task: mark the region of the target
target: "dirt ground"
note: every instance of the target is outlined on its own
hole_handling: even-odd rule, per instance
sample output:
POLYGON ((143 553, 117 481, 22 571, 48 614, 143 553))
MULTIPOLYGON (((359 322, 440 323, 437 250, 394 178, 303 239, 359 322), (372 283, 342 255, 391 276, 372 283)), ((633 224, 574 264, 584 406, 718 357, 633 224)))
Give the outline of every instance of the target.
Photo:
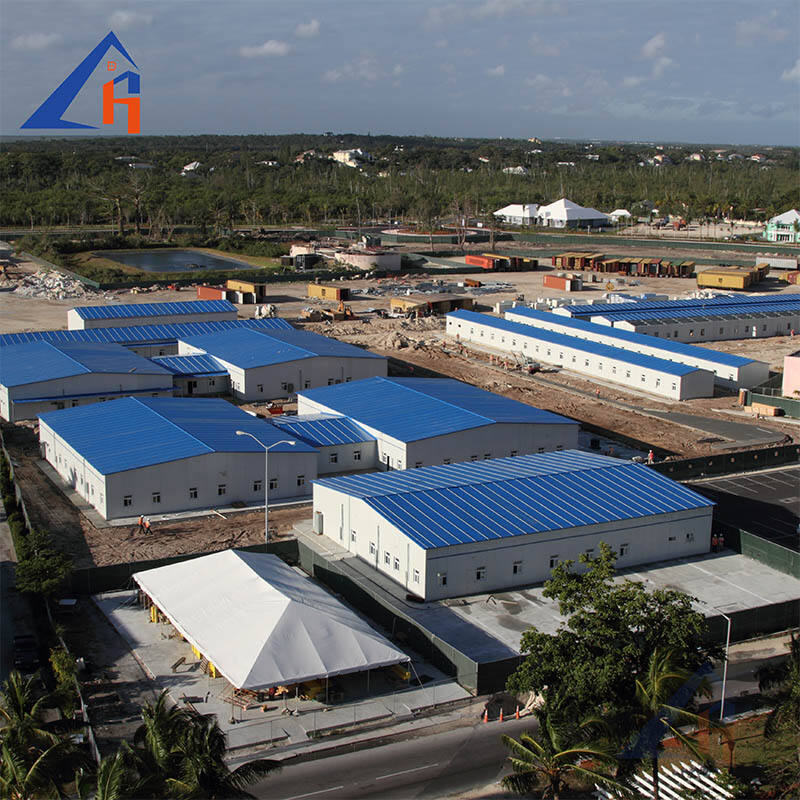
MULTIPOLYGON (((532 377, 489 363, 485 354, 460 355, 445 337, 443 319, 384 319, 366 312, 372 308, 388 309, 390 296, 438 281, 456 285, 464 275, 348 280, 346 285, 357 292, 348 302, 358 319, 336 323, 303 323, 298 320, 302 308, 316 304, 305 297, 305 282, 274 284, 272 301, 278 306, 280 316, 313 331, 354 343, 391 358, 390 369, 394 374, 434 374, 453 377, 609 431, 609 435, 636 439, 663 453, 691 456, 712 453, 706 432, 672 424, 616 404, 622 403, 642 409, 679 410, 706 416, 745 422, 733 395, 702 399, 676 404, 624 391, 619 387, 598 384, 564 372, 548 372, 532 377)), ((95 528, 38 468, 39 451, 33 423, 3 427, 4 438, 24 487, 34 523, 57 533, 63 547, 73 554, 76 567, 111 564, 263 542, 263 517, 261 512, 239 512, 226 519, 213 515, 179 521, 155 522, 151 536, 138 535, 133 528, 95 528)), ((0 332, 66 328, 66 310, 77 305, 191 299, 195 292, 162 290, 136 294, 127 291, 92 293, 77 299, 55 300, 26 297, 5 290, 22 274, 38 270, 36 264, 17 264, 5 287, 0 281, 0 332)), ((501 273, 486 277, 487 283, 505 283, 475 297, 482 308, 523 293, 527 299, 560 294, 542 287, 543 272, 526 273, 501 273)), ((783 354, 800 349, 800 343, 787 337, 710 343, 704 346, 768 361, 773 369, 781 369, 783 354)), ((277 537, 290 536, 294 523, 311 515, 309 505, 272 509, 270 521, 277 537)), ((634 290, 684 295, 694 289, 694 282, 677 279, 638 279, 634 290)), ((774 430, 776 443, 786 436, 800 436, 800 429, 791 423, 761 419, 758 427, 774 430)), ((589 291, 600 297, 605 288, 591 283, 589 291)), ((254 306, 241 306, 240 315, 253 316, 254 306)), ((782 285, 780 292, 800 291, 800 287, 782 285)))

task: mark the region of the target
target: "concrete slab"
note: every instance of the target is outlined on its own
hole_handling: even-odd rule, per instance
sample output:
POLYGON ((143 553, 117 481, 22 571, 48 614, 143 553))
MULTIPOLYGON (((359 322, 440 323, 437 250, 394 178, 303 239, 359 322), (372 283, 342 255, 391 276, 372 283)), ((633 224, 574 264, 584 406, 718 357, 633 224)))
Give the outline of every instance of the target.
MULTIPOLYGON (((344 730, 410 718, 414 712, 453 700, 467 700, 471 695, 454 681, 427 663, 415 660, 412 665, 416 680, 419 675, 433 676, 431 682, 393 691, 379 671, 371 674, 373 694, 356 703, 327 704, 294 696, 252 704, 245 709, 231 703, 232 689, 224 678, 212 678, 200 670, 200 663, 187 644, 169 623, 152 623, 147 612, 138 605, 136 591, 128 590, 95 595, 93 601, 124 639, 136 659, 159 688, 166 689, 176 703, 191 706, 202 714, 215 713, 232 750, 242 750, 256 745, 282 747, 304 744, 321 733, 344 730)), ((337 688, 349 696, 364 692, 364 675, 336 678, 337 688)))

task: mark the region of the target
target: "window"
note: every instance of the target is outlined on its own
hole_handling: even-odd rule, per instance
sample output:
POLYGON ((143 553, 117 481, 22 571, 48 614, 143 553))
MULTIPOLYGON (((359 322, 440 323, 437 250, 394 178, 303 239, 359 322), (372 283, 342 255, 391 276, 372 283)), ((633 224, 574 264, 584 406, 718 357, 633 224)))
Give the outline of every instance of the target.
POLYGON ((338 453, 333 452, 335 453, 330 453, 329 458, 329 463, 334 464, 338 462, 338 453))
MULTIPOLYGON (((283 391, 287 391, 288 389, 288 384, 286 381, 282 381, 284 382, 281 382, 281 390, 283 391)), ((260 386, 259 389, 260 391, 260 386)))
POLYGON ((297 487, 301 487, 305 485, 305 476, 303 475, 298 475, 297 478, 297 487))
POLYGON ((678 338, 678 330, 675 330, 674 333, 674 337, 677 338, 678 338))
POLYGON ((486 576, 486 566, 476 567, 475 574, 475 580, 480 581, 485 580, 486 576))
POLYGON ((261 480, 254 480, 253 482, 253 486, 252 490, 255 494, 256 493, 263 491, 263 481, 261 480))
POLYGON ((416 462, 415 463, 414 468, 421 468, 423 463, 424 462, 418 461, 416 462))
POLYGON ((73 400, 72 403, 72 407, 76 407, 79 405, 79 401, 77 400, 73 400))
POLYGON ((391 564, 391 557, 389 551, 385 551, 384 554, 384 564, 388 566, 389 565, 391 564))
POLYGON ((612 366, 612 374, 616 375, 617 368, 615 367, 617 366, 612 366))
POLYGON ((209 378, 208 385, 211 387, 215 386, 215 378, 209 378))
MULTIPOLYGON (((263 384, 259 384, 258 383, 257 388, 258 393, 263 393, 263 384)), ((285 387, 285 384, 282 385, 285 387)))
POLYGON ((660 378, 656 378, 655 385, 657 387, 659 387, 661 383, 661 382, 660 378))
POLYGON ((557 555, 551 555, 549 561, 549 565, 550 569, 552 569, 558 564, 559 560, 559 556, 557 555))
POLYGON ((376 554, 376 546, 375 542, 371 541, 369 543, 369 553, 371 556, 376 554))
POLYGON ((629 548, 629 544, 625 543, 620 545, 619 552, 620 557, 625 557, 628 553, 629 548))
POLYGON ((278 479, 273 477, 269 479, 269 489, 272 490, 277 489, 278 485, 278 479))
POLYGON ((676 391, 677 387, 677 386, 676 382, 673 382, 672 385, 672 391, 676 391))
POLYGON ((123 498, 123 506, 128 507, 132 505, 132 496, 130 495, 125 495, 123 498))
MULTIPOLYGON (((766 331, 767 330, 767 326, 768 325, 764 324, 762 326, 762 331, 766 331)), ((754 327, 755 329, 755 326, 754 327)))
POLYGON ((724 329, 725 328, 721 327, 719 329, 719 334, 722 335, 724 334, 724 329))
POLYGON ((518 575, 522 573, 522 569, 523 563, 522 561, 514 561, 512 567, 512 575, 518 575))
POLYGON ((350 382, 352 381, 352 377, 351 377, 347 376, 349 377, 345 377, 345 384, 346 382, 350 382))
POLYGON ((355 530, 351 530, 351 537, 350 535, 351 542, 355 542, 357 537, 356 531, 355 530))
POLYGON ((589 363, 589 359, 585 359, 585 366, 588 367, 589 367, 590 361, 589 363))
POLYGON ((447 572, 437 572, 437 581, 439 585, 443 587, 447 585, 447 572))
POLYGON ((576 363, 576 357, 574 354, 571 359, 572 363, 576 363))
POLYGON ((155 504, 160 504, 161 500, 161 497, 160 492, 153 492, 152 495, 152 503, 155 504))
POLYGON ((695 538, 693 532, 689 532, 687 533, 686 534, 686 541, 689 542, 693 542, 695 538))
POLYGON ((594 552, 594 548, 588 548, 585 552, 586 556, 591 559, 593 556, 594 552))
POLYGON ((190 499, 197 499, 198 495, 198 492, 197 487, 190 487, 189 490, 189 495, 190 499))
POLYGON ((518 451, 516 450, 511 450, 510 455, 511 457, 515 457, 518 455, 518 451))
POLYGON ((646 382, 646 376, 645 374, 641 374, 641 382, 646 382))
POLYGON ((360 461, 361 459, 361 451, 359 450, 354 450, 353 453, 353 460, 356 461, 360 461))
POLYGON ((451 463, 451 459, 450 458, 446 458, 444 459, 443 460, 443 464, 448 465, 451 463))
POLYGON ((398 557, 394 557, 393 563, 393 567, 395 571, 399 571, 400 567, 400 560, 398 557))
POLYGON ((218 487, 218 496, 222 496, 226 494, 227 490, 226 484, 219 484, 218 487))
POLYGON ((702 328, 700 330, 700 335, 703 336, 705 335, 705 330, 706 329, 702 328))
POLYGON ((537 451, 538 453, 542 453, 545 452, 545 448, 543 447, 538 447, 537 451))
POLYGON ((672 542, 677 540, 677 537, 673 535, 668 537, 668 541, 672 542))
POLYGON ((420 581, 420 573, 418 569, 414 569, 413 572, 413 582, 415 583, 419 583, 420 581))
POLYGON ((690 329, 689 332, 689 336, 692 337, 694 336, 694 329, 690 329))
POLYGON ((309 380, 305 380, 304 383, 304 388, 307 389, 311 388, 311 381, 309 380))
POLYGON ((471 455, 470 457, 470 461, 474 462, 478 460, 478 456, 476 455, 471 455))
POLYGON ((601 371, 603 370, 603 364, 604 363, 600 362, 598 364, 598 370, 601 371))
POLYGON ((564 449, 564 445, 563 444, 559 444, 556 446, 556 450, 559 451, 563 450, 564 449))
POLYGON ((631 373, 630 370, 626 370, 626 378, 630 379, 629 378, 631 377, 631 373))
POLYGON ((334 380, 333 378, 329 378, 327 381, 327 385, 329 386, 334 385, 334 380))

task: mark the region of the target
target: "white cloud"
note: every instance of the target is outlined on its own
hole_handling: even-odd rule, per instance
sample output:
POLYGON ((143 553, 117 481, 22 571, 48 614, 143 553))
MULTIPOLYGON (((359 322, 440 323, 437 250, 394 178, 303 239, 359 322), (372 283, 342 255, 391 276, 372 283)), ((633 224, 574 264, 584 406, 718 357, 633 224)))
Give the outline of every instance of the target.
POLYGON ((800 58, 797 60, 792 68, 784 70, 781 76, 781 80, 786 81, 800 81, 800 58))
POLYGON ((399 64, 397 64, 393 67, 392 74, 395 77, 399 77, 402 73, 403 75, 404 70, 403 66, 399 64))
POLYGON ((539 73, 531 77, 526 78, 524 82, 526 85, 536 89, 542 89, 549 88, 553 83, 553 79, 550 77, 541 73, 539 73))
POLYGON ((622 84, 625 87, 629 88, 638 86, 646 80, 644 77, 638 76, 628 76, 623 79, 622 84))
POLYGON ((472 14, 478 18, 503 18, 511 14, 523 14, 535 16, 553 15, 564 12, 563 4, 549 0, 485 0, 482 4, 473 10, 472 14))
POLYGON ((109 18, 109 26, 115 31, 124 30, 139 26, 147 26, 151 24, 153 20, 153 14, 136 11, 120 9, 112 13, 109 18))
MULTIPOLYGON (((371 84, 391 76, 385 71, 376 57, 370 54, 365 54, 338 67, 329 69, 323 73, 322 80, 327 83, 350 82, 357 82, 371 84)), ((396 77, 400 72, 394 72, 390 73, 396 77)), ((400 65, 396 65, 395 70, 399 67, 402 72, 400 65)))
POLYGON ((245 45, 239 48, 239 54, 245 58, 278 57, 286 56, 291 51, 291 46, 285 42, 274 40, 269 40, 260 45, 252 46, 245 45))
POLYGON ((313 19, 306 23, 301 23, 296 26, 294 33, 295 36, 299 38, 314 38, 319 34, 321 25, 317 19, 313 19))
POLYGON ((746 46, 754 44, 760 41, 775 42, 784 41, 788 35, 788 28, 783 26, 777 10, 773 10, 769 13, 755 18, 737 21, 735 28, 737 44, 746 46))
POLYGON ((654 61, 652 75, 656 78, 661 77, 666 69, 674 63, 672 59, 665 56, 661 56, 654 61))
POLYGON ((37 32, 34 33, 19 35, 11 41, 11 47, 16 50, 29 51, 39 51, 44 50, 56 42, 61 38, 60 34, 52 33, 48 34, 37 32))
POLYGON ((530 46, 534 49, 536 55, 552 58, 559 56, 560 52, 560 46, 552 42, 548 42, 535 32, 529 39, 530 46))
POLYGON ((641 48, 641 53, 643 57, 651 60, 656 58, 660 55, 666 44, 666 37, 664 33, 660 32, 647 41, 641 48))
POLYGON ((505 72, 505 65, 501 64, 495 67, 486 69, 485 72, 487 76, 494 77, 500 77, 504 76, 505 72))
POLYGON ((428 10, 422 22, 423 27, 430 30, 446 26, 452 26, 453 20, 457 20, 461 18, 464 10, 454 3, 447 4, 433 7, 428 10))

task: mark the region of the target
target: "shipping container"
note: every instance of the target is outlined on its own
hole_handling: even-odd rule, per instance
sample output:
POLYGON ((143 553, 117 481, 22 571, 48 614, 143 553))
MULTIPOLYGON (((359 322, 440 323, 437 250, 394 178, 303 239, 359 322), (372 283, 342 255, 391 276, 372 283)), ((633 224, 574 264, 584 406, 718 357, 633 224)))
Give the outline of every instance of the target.
POLYGON ((329 300, 342 301, 349 299, 349 287, 324 284, 310 283, 307 286, 307 296, 312 297, 329 300))
POLYGON ((226 289, 222 287, 202 286, 197 286, 196 288, 198 300, 222 300, 227 299, 226 289))

